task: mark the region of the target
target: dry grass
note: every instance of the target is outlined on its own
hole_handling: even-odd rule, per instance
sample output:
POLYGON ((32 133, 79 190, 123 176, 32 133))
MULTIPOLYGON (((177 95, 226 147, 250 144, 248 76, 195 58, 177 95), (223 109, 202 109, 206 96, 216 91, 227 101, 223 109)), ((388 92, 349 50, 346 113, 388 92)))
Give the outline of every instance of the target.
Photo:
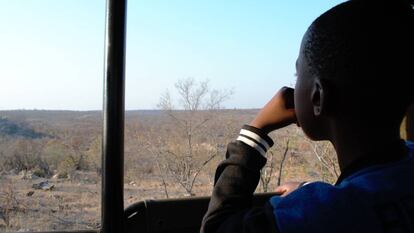
MULTIPOLYGON (((94 183, 72 182, 68 180, 50 180, 55 185, 54 189, 45 191, 33 189, 32 185, 44 179, 23 179, 18 175, 6 175, 1 177, 0 184, 14 184, 11 186, 14 202, 8 213, 9 221, 0 222, 0 231, 14 231, 23 230, 27 231, 77 229, 92 229, 97 227, 99 223, 100 201, 100 183, 94 183)), ((1 193, 10 193, 10 187, 1 193)), ((1 203, 4 203, 2 199, 1 203)))
MULTIPOLYGON (((24 120, 35 127, 55 137, 42 139, 40 146, 33 147, 30 140, 24 142, 25 147, 42 148, 38 151, 28 150, 24 155, 36 152, 36 156, 46 163, 51 174, 35 179, 28 175, 24 180, 15 169, 0 169, 0 207, 4 217, 0 218, 0 232, 9 231, 69 230, 98 228, 100 224, 100 177, 99 173, 100 149, 100 124, 97 116, 90 118, 82 118, 82 122, 77 121, 85 114, 69 112, 70 117, 60 113, 54 118, 51 112, 42 114, 36 111, 36 121, 24 120), (66 166, 65 157, 83 156, 82 166, 66 166), (46 191, 34 189, 31 186, 47 180, 55 187, 46 191), (66 173, 68 177, 58 179, 51 176, 66 173)), ((168 192, 168 198, 187 197, 189 192, 182 187, 171 174, 161 173, 153 154, 144 146, 152 140, 162 137, 160 145, 174 142, 179 135, 172 134, 175 126, 162 114, 149 112, 127 114, 125 145, 125 206, 147 199, 165 199, 168 192)), ((282 183, 288 181, 309 181, 325 179, 324 172, 300 130, 293 126, 276 132, 271 135, 275 142, 273 151, 275 158, 268 191, 275 190, 279 168, 278 164, 284 152, 285 141, 289 140, 289 148, 282 174, 282 183)), ((211 193, 215 169, 224 156, 226 144, 236 137, 242 123, 251 120, 257 111, 219 111, 219 120, 213 121, 202 130, 202 134, 194 137, 195 148, 209 148, 215 145, 220 149, 220 154, 203 167, 194 183, 192 193, 197 196, 207 196, 211 193)), ((15 141, 0 137, 0 159, 21 152, 15 141)), ((257 192, 263 191, 260 183, 257 192)), ((205 159, 204 156, 201 152, 200 159, 205 159)), ((10 116, 18 115, 15 111, 10 116)), ((21 160, 26 163, 32 160, 21 160)), ((29 169, 28 174, 34 171, 29 169)))

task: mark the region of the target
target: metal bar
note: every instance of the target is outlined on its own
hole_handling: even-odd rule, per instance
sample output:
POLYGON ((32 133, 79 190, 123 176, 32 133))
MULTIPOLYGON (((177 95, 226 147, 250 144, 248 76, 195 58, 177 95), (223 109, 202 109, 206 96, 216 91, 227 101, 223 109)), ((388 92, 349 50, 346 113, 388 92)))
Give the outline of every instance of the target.
POLYGON ((105 53, 104 78, 104 99, 102 153, 102 203, 101 210, 102 232, 107 233, 119 233, 124 231, 124 220, 123 185, 124 141, 124 112, 125 108, 124 104, 125 80, 124 76, 125 70, 126 18, 126 0, 107 0, 106 5, 105 53))

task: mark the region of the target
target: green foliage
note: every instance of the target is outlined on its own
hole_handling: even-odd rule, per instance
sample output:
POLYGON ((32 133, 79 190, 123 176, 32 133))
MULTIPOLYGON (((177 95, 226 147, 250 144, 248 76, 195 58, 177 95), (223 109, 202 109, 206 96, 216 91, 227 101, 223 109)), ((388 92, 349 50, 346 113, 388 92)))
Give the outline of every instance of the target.
POLYGON ((45 137, 47 135, 35 131, 29 127, 12 121, 6 118, 0 117, 0 135, 1 135, 13 138, 37 139, 45 137))

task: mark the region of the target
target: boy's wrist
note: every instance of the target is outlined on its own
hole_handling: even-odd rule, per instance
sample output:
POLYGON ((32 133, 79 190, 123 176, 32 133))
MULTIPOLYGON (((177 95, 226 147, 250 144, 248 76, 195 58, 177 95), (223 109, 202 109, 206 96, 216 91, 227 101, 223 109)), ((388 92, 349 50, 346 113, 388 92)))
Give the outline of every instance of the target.
POLYGON ((250 146, 255 149, 264 157, 266 153, 269 148, 273 146, 274 143, 272 139, 268 136, 266 132, 261 129, 254 126, 248 125, 244 125, 241 130, 238 139, 237 137, 237 141, 240 141, 250 146))
POLYGON ((266 127, 259 122, 258 122, 255 120, 254 120, 247 125, 254 127, 256 127, 254 128, 261 130, 263 133, 268 134, 271 132, 268 132, 268 130, 266 130, 266 127))

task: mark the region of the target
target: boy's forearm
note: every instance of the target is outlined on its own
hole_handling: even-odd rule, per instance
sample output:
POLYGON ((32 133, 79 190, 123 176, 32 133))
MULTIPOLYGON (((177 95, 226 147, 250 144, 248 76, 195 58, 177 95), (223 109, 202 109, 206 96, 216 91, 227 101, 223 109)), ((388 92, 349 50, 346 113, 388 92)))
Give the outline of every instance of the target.
POLYGON ((246 232, 246 229, 257 228, 257 232, 275 232, 275 224, 273 218, 271 207, 265 207, 252 209, 252 204, 253 194, 256 188, 260 178, 260 170, 266 164, 266 159, 256 150, 250 146, 240 141, 229 143, 226 155, 226 159, 219 165, 216 172, 214 189, 212 195, 208 210, 203 220, 201 231, 202 233, 221 232, 246 232), (249 218, 249 222, 244 220, 249 218))

